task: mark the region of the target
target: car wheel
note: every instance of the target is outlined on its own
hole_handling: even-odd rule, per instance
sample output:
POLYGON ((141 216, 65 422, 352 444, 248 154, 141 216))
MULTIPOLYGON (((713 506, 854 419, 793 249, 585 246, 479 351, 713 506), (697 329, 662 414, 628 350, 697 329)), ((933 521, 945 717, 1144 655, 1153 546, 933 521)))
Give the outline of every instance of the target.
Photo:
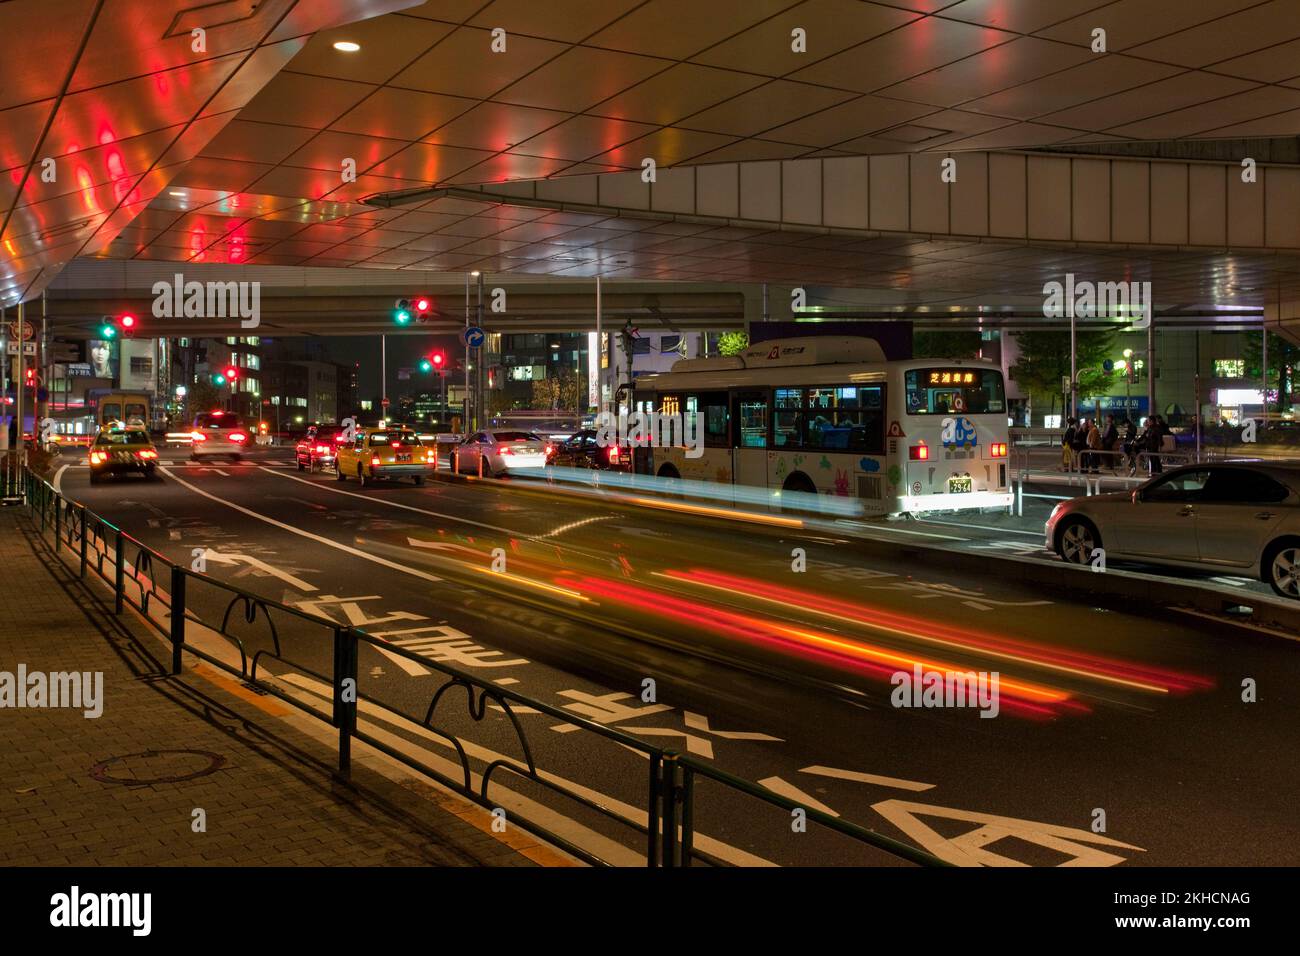
POLYGON ((301 472, 305 470, 304 466, 300 458, 296 458, 296 462, 297 470, 301 472))
POLYGON ((373 479, 368 479, 361 465, 358 465, 357 472, 358 481, 363 488, 368 486, 373 479))
POLYGON ((1273 544, 1265 554, 1262 562, 1263 576, 1274 592, 1281 596, 1292 599, 1300 599, 1300 541, 1290 540, 1273 544))
POLYGON ((97 473, 92 471, 90 474, 89 479, 91 485, 95 485, 100 483, 102 476, 97 473))
POLYGON ((1101 537, 1091 522, 1082 518, 1072 518, 1066 520, 1058 534, 1057 545, 1058 554, 1067 562, 1086 566, 1091 563, 1093 551, 1101 547, 1101 537))
POLYGON ((347 479, 341 467, 336 465, 336 481, 343 482, 347 479))
POLYGON ((425 481, 425 476, 421 475, 415 475, 414 478, 414 484, 418 486, 422 486, 425 481))

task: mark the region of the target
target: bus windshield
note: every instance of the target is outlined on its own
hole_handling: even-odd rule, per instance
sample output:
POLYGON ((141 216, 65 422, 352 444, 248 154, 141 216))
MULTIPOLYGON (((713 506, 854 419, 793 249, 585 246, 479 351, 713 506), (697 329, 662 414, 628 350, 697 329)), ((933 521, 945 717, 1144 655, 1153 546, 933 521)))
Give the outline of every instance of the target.
POLYGON ((970 414, 1005 413, 1004 389, 1001 371, 994 369, 957 366, 947 367, 937 366, 908 370, 905 374, 907 414, 914 415, 966 413, 970 414))

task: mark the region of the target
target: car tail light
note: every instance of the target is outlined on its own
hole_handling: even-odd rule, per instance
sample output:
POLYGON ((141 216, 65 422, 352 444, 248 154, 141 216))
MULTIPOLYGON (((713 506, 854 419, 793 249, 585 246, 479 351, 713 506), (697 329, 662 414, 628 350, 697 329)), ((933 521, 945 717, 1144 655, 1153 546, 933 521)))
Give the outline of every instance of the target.
POLYGON ((107 458, 107 454, 102 452, 94 451, 90 455, 90 462, 96 464, 104 462, 107 458))
POLYGON ((921 445, 914 445, 909 447, 909 459, 923 461, 929 459, 929 447, 921 443, 921 445))
POLYGON ((373 466, 377 466, 381 464, 379 456, 375 455, 371 457, 370 464, 373 466))
POLYGON ((991 452, 993 457, 1006 457, 1008 452, 1008 447, 1006 443, 993 443, 991 446, 991 452))
POLYGON ((200 443, 207 440, 207 436, 202 433, 196 431, 191 434, 191 440, 195 443, 200 443))
POLYGON ((499 449, 499 453, 503 455, 510 455, 514 454, 514 449, 509 446, 501 446, 499 449))
POLYGON ((335 436, 334 441, 339 444, 344 443, 347 441, 345 434, 340 434, 335 436))
POLYGON ((326 454, 329 450, 328 446, 318 445, 314 448, 315 453, 320 454, 326 454))
POLYGON ((620 457, 620 452, 618 446, 611 446, 607 449, 608 455, 608 461, 612 464, 618 464, 620 457))
POLYGON ((401 441, 394 441, 390 443, 391 447, 396 448, 401 448, 401 441))
POLYGON ((554 445, 548 443, 545 447, 544 452, 548 457, 554 454, 556 450, 554 445))
POLYGON ((137 456, 142 459, 156 459, 158 456, 156 451, 147 449, 137 452, 137 456))
POLYGON ((231 441, 242 444, 246 441, 248 436, 241 432, 232 432, 229 437, 231 441))

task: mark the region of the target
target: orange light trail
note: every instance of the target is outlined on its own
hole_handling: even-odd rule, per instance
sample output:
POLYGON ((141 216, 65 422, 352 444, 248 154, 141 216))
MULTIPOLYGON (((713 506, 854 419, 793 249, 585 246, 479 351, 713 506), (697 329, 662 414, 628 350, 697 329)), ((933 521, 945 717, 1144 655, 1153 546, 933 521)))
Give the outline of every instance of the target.
POLYGON ((1212 686, 1210 682, 1198 677, 1138 666, 1097 656, 1064 651, 1050 651, 1046 648, 1001 637, 957 629, 941 623, 854 604, 831 597, 703 569, 693 569, 688 572, 655 572, 666 578, 747 597, 784 607, 794 607, 830 619, 889 631, 919 640, 1090 679, 1156 693, 1187 692, 1212 686))

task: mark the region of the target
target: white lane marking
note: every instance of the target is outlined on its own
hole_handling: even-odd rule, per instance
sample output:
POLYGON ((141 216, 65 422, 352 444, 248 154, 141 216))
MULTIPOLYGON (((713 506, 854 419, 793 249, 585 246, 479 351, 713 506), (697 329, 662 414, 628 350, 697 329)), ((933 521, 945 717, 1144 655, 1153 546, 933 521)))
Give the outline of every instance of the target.
POLYGON ((68 464, 63 464, 57 471, 54 477, 52 484, 55 492, 61 494, 61 478, 65 471, 70 467, 68 464))
POLYGON ((362 551, 318 535, 311 533, 276 520, 202 490, 173 474, 167 469, 161 469, 163 474, 195 493, 258 520, 294 534, 376 564, 432 582, 442 583, 442 578, 362 551))
POLYGON ((210 469, 217 474, 225 477, 229 477, 229 473, 228 473, 220 469, 214 468, 210 469))
POLYGON ((850 781, 919 792, 934 788, 935 785, 875 774, 816 765, 802 768, 800 772, 850 781))
POLYGON ((961 529, 967 528, 997 532, 998 533, 1008 533, 1025 535, 1038 538, 1043 536, 1043 531, 1028 531, 1006 528, 1000 528, 989 526, 961 524, 937 521, 926 521, 925 523, 931 525, 961 529))
MULTIPOLYGON (((301 591, 308 592, 317 591, 316 587, 289 573, 278 569, 259 559, 245 554, 232 552, 222 553, 212 549, 205 549, 205 560, 225 565, 235 565, 242 562, 267 574, 277 577, 301 591)), ((177 531, 176 538, 181 537, 177 531)))
POLYGON ((494 680, 497 685, 507 686, 519 683, 518 678, 502 678, 494 680))
POLYGON ((757 784, 779 795, 795 801, 806 807, 812 808, 833 817, 841 816, 828 806, 822 803, 779 776, 773 776, 759 780, 757 784))
POLYGON ((426 515, 463 523, 509 535, 513 537, 535 538, 535 536, 523 533, 506 528, 476 521, 455 515, 447 514, 340 489, 321 483, 299 478, 295 475, 280 474, 262 466, 262 470, 279 477, 301 482, 319 490, 362 499, 366 501, 426 515))
POLYGON ((969 541, 971 538, 925 532, 882 525, 869 525, 861 522, 835 521, 835 525, 841 527, 848 527, 858 530, 881 532, 890 532, 924 537, 958 541, 969 541))

